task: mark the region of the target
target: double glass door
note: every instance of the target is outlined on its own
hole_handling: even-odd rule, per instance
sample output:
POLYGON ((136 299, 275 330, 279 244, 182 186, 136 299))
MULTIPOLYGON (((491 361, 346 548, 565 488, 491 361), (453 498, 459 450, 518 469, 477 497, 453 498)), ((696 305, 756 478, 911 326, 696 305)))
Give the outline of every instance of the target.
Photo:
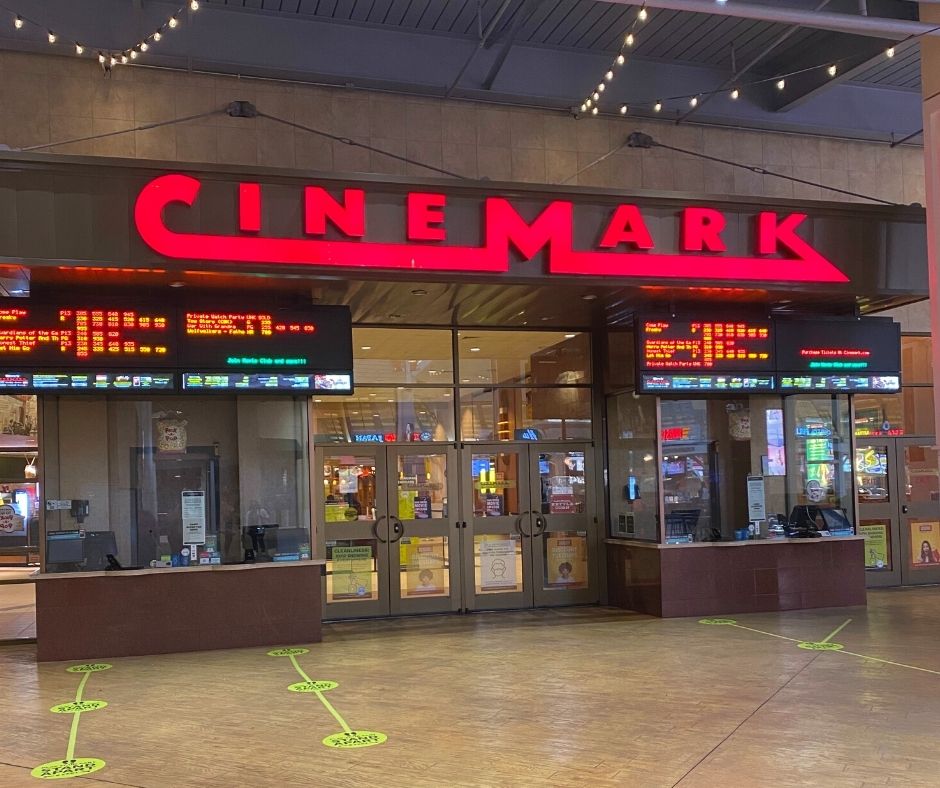
POLYGON ((890 438, 859 442, 856 449, 855 466, 859 505, 858 534, 866 537, 865 551, 868 586, 904 585, 940 583, 940 465, 937 452, 932 440, 912 438, 890 438))
POLYGON ((331 619, 339 618, 441 612, 457 609, 460 595, 452 592, 460 586, 459 567, 452 559, 458 539, 456 450, 452 447, 403 445, 333 446, 319 448, 317 465, 323 477, 315 481, 317 498, 319 554, 327 559, 324 594, 324 617, 331 619))
POLYGON ((462 546, 465 607, 473 610, 560 605, 598 601, 596 569, 597 536, 592 457, 589 445, 508 444, 471 444, 464 448, 462 546))
POLYGON ((324 617, 329 619, 453 611, 546 606, 596 602, 599 597, 596 566, 597 534, 591 445, 587 444, 469 444, 459 451, 450 445, 331 445, 317 448, 316 479, 318 554, 327 560, 324 588, 324 617))

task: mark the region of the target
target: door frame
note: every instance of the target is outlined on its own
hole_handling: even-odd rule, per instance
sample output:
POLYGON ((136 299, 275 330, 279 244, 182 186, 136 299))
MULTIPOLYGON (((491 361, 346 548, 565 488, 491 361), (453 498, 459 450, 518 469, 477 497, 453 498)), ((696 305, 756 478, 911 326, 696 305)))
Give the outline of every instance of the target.
POLYGON ((865 569, 867 587, 898 586, 902 584, 901 568, 905 555, 901 548, 900 501, 901 486, 899 480, 901 470, 898 464, 898 456, 896 444, 897 437, 866 438, 856 440, 855 448, 856 456, 854 466, 856 485, 859 473, 857 465, 857 452, 870 447, 884 447, 886 456, 888 500, 883 502, 873 502, 857 500, 857 523, 859 527, 868 524, 885 524, 887 528, 887 535, 890 563, 890 569, 865 569))
MULTIPOLYGON (((901 564, 901 584, 906 586, 940 583, 940 563, 926 567, 916 567, 912 560, 911 524, 916 521, 940 522, 940 504, 932 502, 911 502, 906 499, 907 467, 905 450, 911 446, 922 446, 931 451, 938 452, 936 440, 932 438, 905 437, 896 438, 896 460, 898 469, 896 485, 898 492, 898 516, 900 531, 899 549, 902 557, 901 564)), ((935 551, 940 548, 940 544, 935 544, 935 551)))

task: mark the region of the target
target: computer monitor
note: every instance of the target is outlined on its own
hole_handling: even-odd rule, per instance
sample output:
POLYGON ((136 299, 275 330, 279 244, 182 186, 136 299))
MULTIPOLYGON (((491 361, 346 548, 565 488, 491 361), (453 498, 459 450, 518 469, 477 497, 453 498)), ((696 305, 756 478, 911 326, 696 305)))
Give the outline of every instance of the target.
POLYGON ((104 571, 108 566, 107 554, 117 555, 116 537, 113 531, 85 531, 85 570, 104 571))
POLYGON ((81 564, 85 558, 84 532, 80 530, 69 530, 67 531, 55 531, 47 532, 46 541, 46 553, 45 558, 47 564, 81 564))
POLYGON ((790 513, 789 524, 793 527, 814 530, 824 529, 838 532, 852 530, 852 525, 843 510, 835 507, 823 507, 815 505, 795 506, 790 513), (822 522, 821 527, 817 522, 817 518, 821 518, 822 522))

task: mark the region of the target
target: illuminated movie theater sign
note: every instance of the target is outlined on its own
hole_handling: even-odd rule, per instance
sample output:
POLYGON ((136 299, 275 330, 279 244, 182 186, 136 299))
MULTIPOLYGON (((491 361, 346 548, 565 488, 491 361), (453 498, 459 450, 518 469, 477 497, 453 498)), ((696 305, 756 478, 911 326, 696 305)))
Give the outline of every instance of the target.
POLYGON ((160 256, 178 260, 306 267, 310 270, 336 268, 426 272, 508 273, 513 259, 545 258, 547 275, 717 282, 846 284, 850 279, 805 237, 812 234, 806 213, 758 210, 746 217, 747 229, 741 229, 741 214, 730 216, 713 207, 687 206, 672 211, 675 226, 665 232, 661 214, 655 221, 634 203, 613 204, 594 211, 587 222, 575 222, 577 205, 570 200, 544 200, 533 207, 532 197, 478 196, 472 212, 466 197, 416 189, 389 197, 388 193, 371 197, 365 188, 327 188, 313 184, 293 187, 293 205, 281 196, 272 208, 268 203, 269 187, 253 182, 213 184, 214 196, 201 196, 204 182, 187 174, 167 174, 152 179, 138 194, 134 208, 135 229, 146 245, 160 256), (195 219, 203 210, 218 217, 218 207, 203 204, 219 196, 221 187, 237 207, 227 226, 207 228, 195 219), (388 223, 392 215, 401 220, 397 228, 388 223), (464 225, 476 223, 471 233, 464 225))

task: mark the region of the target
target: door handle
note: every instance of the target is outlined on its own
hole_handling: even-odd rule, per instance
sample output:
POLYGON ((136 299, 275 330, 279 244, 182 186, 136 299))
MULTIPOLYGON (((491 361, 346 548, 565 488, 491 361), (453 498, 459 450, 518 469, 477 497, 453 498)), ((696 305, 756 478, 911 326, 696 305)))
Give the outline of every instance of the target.
POLYGON ((371 529, 374 536, 379 542, 383 543, 387 543, 388 540, 383 538, 378 532, 378 527, 381 522, 387 519, 387 515, 382 515, 372 523, 371 529))
POLYGON ((524 537, 528 538, 532 536, 532 534, 526 532, 522 525, 523 519, 528 514, 523 514, 518 516, 515 526, 518 533, 524 537))
POLYGON ((389 542, 392 543, 396 543, 401 539, 405 532, 404 524, 397 516, 390 516, 389 519, 392 533, 396 535, 393 539, 390 535, 389 542))
POLYGON ((906 505, 902 505, 901 510, 903 514, 907 514, 909 511, 909 507, 906 505))
POLYGON ((532 510, 530 514, 535 516, 535 526, 538 528, 537 532, 534 528, 532 536, 536 537, 540 536, 545 532, 547 525, 547 520, 541 513, 536 510, 532 510))

